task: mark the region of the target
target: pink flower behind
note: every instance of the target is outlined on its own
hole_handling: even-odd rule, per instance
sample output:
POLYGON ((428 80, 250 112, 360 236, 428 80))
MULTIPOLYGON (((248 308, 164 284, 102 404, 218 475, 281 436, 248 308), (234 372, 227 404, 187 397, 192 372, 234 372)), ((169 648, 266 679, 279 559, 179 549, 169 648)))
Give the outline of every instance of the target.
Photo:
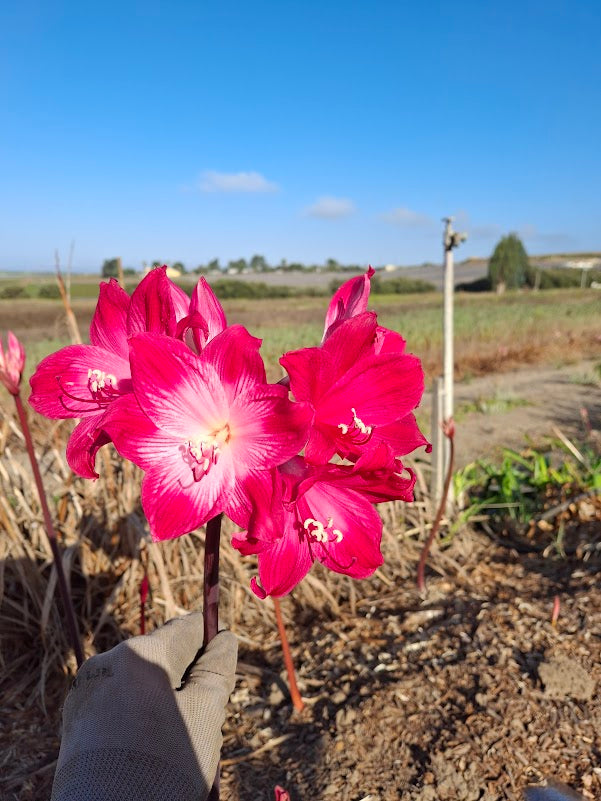
MULTIPOLYGON (((359 492, 345 485, 344 475, 335 476, 340 480, 331 480, 340 468, 334 464, 321 469, 307 464, 301 457, 295 457, 280 468, 283 491, 284 523, 282 537, 272 540, 268 547, 258 548, 259 582, 254 578, 251 585, 258 597, 285 595, 305 577, 316 559, 331 570, 356 578, 368 578, 383 561, 380 550, 382 522, 373 504, 359 492)), ((234 538, 233 545, 245 552, 252 552, 253 536, 249 530, 246 541, 234 538)))
POLYGON ((25 363, 25 351, 21 343, 13 333, 9 330, 7 338, 8 347, 5 353, 0 340, 0 380, 11 394, 15 395, 19 394, 20 383, 25 363))
POLYGON ((191 334, 189 345, 203 347, 210 335, 225 327, 225 317, 219 303, 208 286, 199 281, 192 303, 186 294, 167 278, 166 267, 151 270, 143 279, 130 297, 114 279, 101 284, 97 306, 90 328, 90 345, 76 345, 63 348, 42 361, 31 380, 32 394, 29 402, 37 412, 54 419, 77 418, 81 420, 72 433, 67 448, 67 460, 74 471, 87 478, 96 478, 95 457, 100 447, 111 440, 102 429, 102 421, 109 406, 115 399, 132 391, 128 339, 136 334, 147 331, 172 336, 185 336, 186 332, 203 331, 203 336, 191 334), (207 320, 201 315, 205 309, 207 320))
POLYGON ((342 322, 321 348, 307 348, 286 353, 280 361, 289 374, 291 390, 297 400, 309 402, 315 413, 305 456, 313 464, 325 464, 336 454, 353 461, 383 443, 389 447, 391 457, 402 456, 428 443, 419 430, 412 411, 420 402, 424 387, 423 371, 418 357, 393 349, 395 345, 404 348, 404 340, 398 335, 378 327, 375 313, 364 312, 342 322))
POLYGON ((133 393, 116 401, 107 412, 102 424, 120 453, 147 471, 142 486, 142 502, 154 539, 172 538, 191 531, 223 511, 238 525, 245 527, 253 520, 268 525, 273 497, 273 469, 297 453, 306 440, 310 412, 305 404, 291 403, 284 387, 266 384, 264 367, 259 352, 260 342, 240 326, 231 326, 211 340, 198 356, 177 340, 158 335, 141 334, 130 341, 133 393))

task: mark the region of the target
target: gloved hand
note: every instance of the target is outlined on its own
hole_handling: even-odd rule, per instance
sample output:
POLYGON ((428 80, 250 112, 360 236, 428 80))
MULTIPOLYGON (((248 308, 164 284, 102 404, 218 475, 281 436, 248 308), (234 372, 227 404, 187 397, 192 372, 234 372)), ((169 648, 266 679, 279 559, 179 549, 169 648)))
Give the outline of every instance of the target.
POLYGON ((202 642, 203 630, 202 613, 194 613, 171 621, 151 634, 124 641, 108 652, 93 657, 83 664, 66 699, 63 712, 63 733, 51 801, 200 801, 206 800, 216 774, 222 741, 221 728, 229 695, 234 685, 238 643, 231 632, 220 632, 210 643, 201 657, 194 661, 202 642))

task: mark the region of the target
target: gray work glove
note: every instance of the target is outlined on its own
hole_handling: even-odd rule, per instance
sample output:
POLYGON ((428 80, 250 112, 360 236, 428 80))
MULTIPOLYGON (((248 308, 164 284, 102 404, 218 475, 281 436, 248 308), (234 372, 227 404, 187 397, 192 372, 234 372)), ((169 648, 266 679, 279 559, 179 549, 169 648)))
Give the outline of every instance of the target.
POLYGON ((108 652, 90 658, 80 669, 65 702, 63 713, 63 733, 51 801, 205 801, 216 774, 222 740, 221 727, 225 718, 225 707, 234 685, 238 642, 231 632, 220 632, 209 644, 202 656, 194 663, 203 638, 203 615, 198 612, 171 621, 151 634, 124 641, 108 652))

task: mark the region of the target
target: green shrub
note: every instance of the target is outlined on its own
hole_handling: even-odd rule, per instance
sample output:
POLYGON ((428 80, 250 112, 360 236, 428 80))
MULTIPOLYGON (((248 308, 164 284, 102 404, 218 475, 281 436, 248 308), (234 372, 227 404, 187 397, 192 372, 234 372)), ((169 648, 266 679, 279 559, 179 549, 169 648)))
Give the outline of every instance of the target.
POLYGON ((11 299, 18 298, 26 296, 26 292, 24 287, 17 285, 8 285, 0 289, 0 298, 7 299, 11 299))
POLYGON ((456 285, 455 290, 458 292, 490 292, 492 289, 490 278, 486 277, 482 277, 469 282, 464 282, 456 285))
POLYGON ((39 287, 38 293, 38 297, 46 299, 60 299, 60 292, 57 284, 44 284, 39 287))

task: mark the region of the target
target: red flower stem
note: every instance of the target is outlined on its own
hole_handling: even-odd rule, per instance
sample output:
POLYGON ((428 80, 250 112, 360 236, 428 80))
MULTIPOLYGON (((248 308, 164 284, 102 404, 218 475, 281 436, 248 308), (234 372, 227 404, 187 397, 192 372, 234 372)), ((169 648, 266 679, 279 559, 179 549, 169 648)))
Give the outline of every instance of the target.
POLYGON ((292 702, 295 709, 300 712, 305 706, 297 686, 294 666, 281 611, 279 598, 273 597, 274 607, 278 630, 281 642, 284 661, 287 673, 290 692, 292 702))
POLYGON ((16 394, 14 398, 21 427, 23 432, 42 511, 46 532, 53 556, 60 594, 62 599, 69 638, 79 667, 83 664, 84 656, 78 632, 75 614, 64 572, 61 554, 56 533, 48 505, 45 491, 35 452, 27 417, 20 395, 16 394))
MULTIPOLYGON (((203 647, 205 648, 218 632, 219 578, 219 555, 222 515, 220 514, 209 520, 206 526, 204 561, 203 608, 203 647)), ((206 801, 219 801, 220 773, 218 768, 214 781, 206 801)))
POLYGON ((427 540, 422 550, 419 561, 417 572, 417 587, 420 592, 424 592, 426 587, 424 574, 425 570, 425 565, 434 539, 439 530, 440 524, 446 505, 452 477, 454 464, 454 433, 449 434, 447 425, 449 421, 445 421, 444 431, 450 443, 449 461, 442 495, 434 522, 427 540))

